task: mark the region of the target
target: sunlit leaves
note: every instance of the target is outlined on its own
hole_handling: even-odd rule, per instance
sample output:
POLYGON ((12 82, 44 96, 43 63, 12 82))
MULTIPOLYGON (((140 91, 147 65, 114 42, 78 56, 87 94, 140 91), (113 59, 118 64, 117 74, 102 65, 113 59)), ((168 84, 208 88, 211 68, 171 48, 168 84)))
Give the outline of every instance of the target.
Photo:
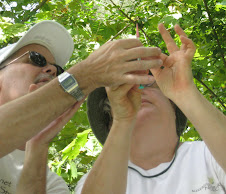
POLYGON ((67 158, 67 159, 71 160, 76 158, 79 153, 80 149, 85 146, 85 145, 87 141, 87 137, 88 133, 92 130, 90 129, 86 130, 85 130, 82 132, 77 134, 77 135, 76 139, 75 139, 68 145, 62 150, 62 154, 63 160, 67 158))

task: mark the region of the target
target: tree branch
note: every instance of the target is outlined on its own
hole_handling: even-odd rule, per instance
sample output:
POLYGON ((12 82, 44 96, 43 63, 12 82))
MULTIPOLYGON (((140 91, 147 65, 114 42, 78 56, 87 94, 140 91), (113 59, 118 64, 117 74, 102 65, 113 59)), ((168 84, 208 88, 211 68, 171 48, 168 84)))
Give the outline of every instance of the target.
POLYGON ((123 0, 121 4, 120 8, 122 8, 124 4, 124 0, 123 0))
POLYGON ((43 0, 40 4, 35 7, 35 9, 34 9, 30 12, 29 16, 23 19, 22 22, 28 21, 30 19, 31 15, 35 14, 43 5, 44 7, 44 4, 49 0, 43 0))
POLYGON ((115 35, 114 34, 114 38, 113 36, 109 41, 112 41, 113 40, 118 36, 130 26, 130 23, 128 24, 115 35))
POLYGON ((133 23, 135 24, 137 23, 133 20, 123 11, 111 0, 110 0, 113 5, 116 6, 119 11, 127 18, 133 23))
POLYGON ((225 68, 226 66, 226 62, 224 57, 224 53, 221 47, 221 45, 217 34, 214 26, 213 20, 211 16, 210 11, 208 7, 207 2, 206 0, 203 0, 205 6, 209 19, 213 32, 219 48, 220 50, 221 55, 225 68))
MULTIPOLYGON (((124 11, 120 9, 120 7, 116 5, 113 1, 114 0, 110 0, 113 5, 116 6, 119 11, 128 19, 130 20, 128 21, 130 21, 134 24, 138 23, 137 22, 131 19, 132 18, 128 16, 124 11)), ((153 44, 151 38, 147 35, 141 26, 142 25, 138 25, 139 28, 142 32, 148 39, 150 42, 150 44, 154 45, 153 44)))
POLYGON ((32 10, 32 12, 36 12, 38 10, 43 6, 44 6, 44 4, 49 0, 43 0, 39 5, 38 4, 34 10, 32 10))
POLYGON ((224 109, 226 110, 226 106, 225 108, 224 104, 218 96, 206 85, 203 81, 199 79, 195 76, 194 76, 197 81, 201 83, 204 87, 206 87, 209 92, 215 96, 224 109))

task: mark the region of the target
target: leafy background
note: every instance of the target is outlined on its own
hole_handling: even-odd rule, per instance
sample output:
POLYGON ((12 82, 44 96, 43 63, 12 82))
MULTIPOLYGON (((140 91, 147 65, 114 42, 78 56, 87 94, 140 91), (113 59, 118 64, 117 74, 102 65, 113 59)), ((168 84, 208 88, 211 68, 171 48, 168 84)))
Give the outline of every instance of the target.
MULTIPOLYGON (((66 69, 84 59, 94 50, 107 41, 122 38, 134 37, 135 33, 135 24, 138 23, 140 30, 140 39, 145 46, 157 46, 161 48, 163 52, 167 53, 166 47, 157 30, 158 23, 163 22, 179 45, 179 37, 175 35, 173 27, 176 23, 180 24, 191 39, 195 42, 197 49, 193 62, 193 69, 194 81, 199 89, 211 103, 226 114, 226 105, 225 101, 226 97, 226 64, 224 55, 226 42, 225 39, 225 20, 226 0, 130 0, 45 0, 41 1, 37 0, 24 0, 16 1, 10 0, 4 1, 0 0, 0 47, 16 42, 31 26, 38 22, 45 20, 54 20, 65 26, 73 38, 75 50, 65 69, 66 69)), ((84 103, 79 110, 70 121, 53 141, 50 146, 48 163, 51 170, 62 176, 67 183, 71 191, 73 191, 79 179, 91 168, 102 148, 94 136, 89 125, 86 114, 86 103, 84 103)), ((187 128, 181 137, 181 141, 193 141, 201 139, 194 127, 188 121, 187 128)))

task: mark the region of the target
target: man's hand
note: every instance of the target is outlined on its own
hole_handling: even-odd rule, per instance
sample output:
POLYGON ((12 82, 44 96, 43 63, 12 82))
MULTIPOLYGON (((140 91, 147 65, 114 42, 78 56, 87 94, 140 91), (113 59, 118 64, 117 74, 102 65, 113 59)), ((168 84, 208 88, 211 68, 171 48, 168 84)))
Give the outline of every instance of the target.
MULTIPOLYGON (((19 180, 17 186, 16 194, 31 194, 29 193, 46 194, 46 173, 47 163, 48 149, 49 143, 57 134, 76 112, 84 100, 79 102, 78 102, 72 107, 65 112, 59 117, 48 125, 48 126, 35 136, 26 143, 26 150, 25 155, 24 166, 19 180)), ((64 187, 64 193, 68 193, 68 189, 64 187)))
POLYGON ((92 73, 91 75, 87 75, 88 79, 90 79, 90 84, 94 85, 94 88, 103 87, 103 86, 108 87, 121 85, 126 84, 146 84, 151 83, 150 76, 143 74, 134 74, 134 72, 139 71, 146 70, 155 67, 159 67, 162 65, 162 61, 160 58, 161 50, 158 48, 144 48, 140 41, 136 39, 125 39, 123 40, 119 40, 108 42, 106 43, 97 50, 90 55, 85 61, 85 69, 89 69, 92 73))
POLYGON ((164 94, 169 98, 173 100, 182 93, 190 88, 194 86, 192 73, 191 66, 191 62, 195 52, 195 46, 193 42, 186 36, 185 32, 181 29, 179 25, 175 25, 175 31, 180 37, 182 44, 180 48, 176 45, 175 41, 172 38, 169 33, 165 28, 163 24, 159 24, 159 31, 162 37, 165 42, 170 55, 161 54, 161 59, 163 60, 163 64, 164 68, 152 68, 151 70, 155 78, 158 85, 164 94))
POLYGON ((122 193, 126 193, 126 189, 128 166, 128 162, 130 151, 131 138, 132 132, 134 128, 135 123, 136 115, 139 109, 141 102, 141 94, 139 90, 137 85, 122 84, 124 85, 106 88, 107 93, 111 106, 113 117, 113 122, 108 136, 101 153, 90 172, 85 182, 83 187, 79 186, 81 187, 77 190, 78 193, 87 194, 93 193, 91 194, 122 193))
POLYGON ((62 115, 52 122, 44 129, 38 134, 28 141, 26 145, 26 149, 27 151, 28 147, 33 145, 36 149, 38 145, 39 146, 43 146, 48 147, 49 142, 56 136, 58 132, 62 130, 63 126, 66 124, 79 108, 84 101, 84 100, 80 101, 75 103, 77 104, 74 105, 68 110, 62 114, 62 115))
POLYGON ((134 120, 138 111, 140 107, 141 101, 141 95, 140 90, 139 90, 137 85, 131 85, 125 84, 120 86, 111 88, 106 88, 107 93, 111 106, 114 119, 119 121, 122 120, 134 120))

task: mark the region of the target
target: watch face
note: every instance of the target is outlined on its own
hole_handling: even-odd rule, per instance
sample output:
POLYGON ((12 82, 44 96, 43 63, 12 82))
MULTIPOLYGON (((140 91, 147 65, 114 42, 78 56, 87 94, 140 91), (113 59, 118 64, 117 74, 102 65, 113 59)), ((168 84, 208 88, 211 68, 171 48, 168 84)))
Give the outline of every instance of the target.
POLYGON ((60 83, 65 87, 63 88, 68 88, 72 86, 76 86, 77 84, 77 82, 71 77, 66 77, 68 78, 64 80, 60 83))

